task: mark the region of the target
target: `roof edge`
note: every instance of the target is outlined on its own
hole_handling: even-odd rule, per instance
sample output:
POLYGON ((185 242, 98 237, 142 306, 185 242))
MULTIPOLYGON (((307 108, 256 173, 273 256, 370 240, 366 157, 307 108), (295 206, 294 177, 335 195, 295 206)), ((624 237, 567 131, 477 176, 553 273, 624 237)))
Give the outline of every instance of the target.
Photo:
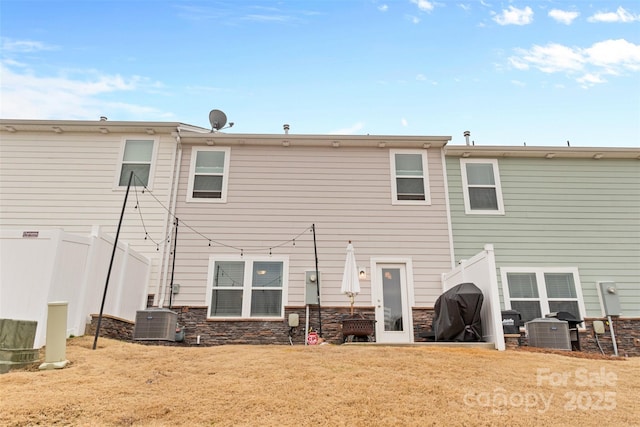
POLYGON ((488 158, 486 157, 501 158, 511 157, 520 158, 587 158, 600 159, 605 158, 610 159, 614 158, 619 159, 640 159, 640 148, 624 147, 565 147, 543 146, 469 146, 465 145, 459 146, 450 146, 445 147, 445 155, 451 157, 476 158, 488 158))

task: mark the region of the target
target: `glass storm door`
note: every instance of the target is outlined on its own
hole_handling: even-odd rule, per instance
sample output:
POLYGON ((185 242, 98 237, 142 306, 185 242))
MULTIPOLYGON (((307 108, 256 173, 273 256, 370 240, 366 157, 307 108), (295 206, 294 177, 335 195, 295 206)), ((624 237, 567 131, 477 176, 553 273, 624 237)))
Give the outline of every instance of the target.
POLYGON ((386 343, 412 343, 412 320, 408 304, 407 291, 406 268, 404 264, 376 264, 376 287, 374 296, 376 319, 376 341, 386 343))

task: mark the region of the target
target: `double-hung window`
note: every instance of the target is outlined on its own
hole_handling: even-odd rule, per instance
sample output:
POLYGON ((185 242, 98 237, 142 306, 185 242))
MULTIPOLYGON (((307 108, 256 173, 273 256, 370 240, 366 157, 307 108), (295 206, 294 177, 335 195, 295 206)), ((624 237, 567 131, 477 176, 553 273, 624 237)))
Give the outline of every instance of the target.
POLYGON ((230 148, 195 147, 192 152, 187 199, 189 201, 212 202, 226 202, 229 164, 230 148))
POLYGON ((288 262, 285 258, 270 257, 266 259, 246 259, 246 257, 212 257, 209 268, 208 305, 208 318, 282 318, 284 314, 284 305, 286 298, 288 262))
POLYGON ((504 214, 504 208, 497 160, 493 159, 460 159, 463 184, 463 195, 465 207, 466 214, 504 214))
POLYGON ((513 268, 503 267, 501 272, 503 292, 505 307, 520 312, 523 322, 542 317, 549 313, 562 311, 571 313, 577 319, 583 319, 585 311, 577 268, 513 268))
POLYGON ((131 172, 135 173, 131 184, 137 186, 146 186, 151 187, 150 183, 153 181, 153 175, 156 144, 155 140, 151 139, 126 139, 123 145, 120 170, 117 179, 117 187, 126 187, 129 181, 131 172))
POLYGON ((390 156, 392 199, 392 204, 416 204, 427 205, 431 203, 430 196, 427 165, 427 155, 425 150, 390 150, 390 156))

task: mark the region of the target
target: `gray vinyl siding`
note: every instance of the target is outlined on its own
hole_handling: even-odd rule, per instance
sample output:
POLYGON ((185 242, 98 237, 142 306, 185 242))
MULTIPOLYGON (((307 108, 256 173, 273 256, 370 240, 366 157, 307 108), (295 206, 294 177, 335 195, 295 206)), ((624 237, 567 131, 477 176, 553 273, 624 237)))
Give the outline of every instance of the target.
MULTIPOLYGON (((66 133, 62 134, 20 131, 12 134, 4 132, 0 144, 0 226, 4 228, 33 229, 62 229, 66 232, 83 235, 89 234, 94 226, 100 226, 104 232, 115 236, 126 192, 122 189, 114 189, 116 176, 119 172, 122 138, 137 139, 152 139, 148 134, 130 134, 66 133)), ((140 188, 130 192, 121 230, 120 241, 129 243, 133 249, 151 258, 154 264, 153 277, 157 279, 160 253, 149 239, 145 240, 145 228, 151 237, 162 242, 165 235, 166 211, 156 199, 167 205, 171 177, 173 152, 175 148, 175 140, 167 135, 155 137, 159 140, 153 185, 154 199, 149 193, 143 194, 140 188), (134 209, 137 201, 141 204, 139 209, 134 209)))
POLYGON ((178 305, 207 305, 206 296, 209 257, 213 254, 239 254, 239 250, 215 244, 208 246, 208 238, 244 250, 245 256, 268 256, 270 246, 273 255, 287 255, 289 259, 289 288, 287 305, 304 306, 304 272, 315 269, 312 227, 315 223, 321 287, 321 304, 332 306, 347 306, 349 300, 340 290, 348 240, 353 242, 358 264, 367 268, 368 278, 361 282, 362 291, 356 298, 356 305, 371 305, 371 280, 370 261, 372 257, 404 257, 412 259, 416 306, 431 306, 441 291, 440 274, 451 268, 442 164, 440 149, 427 149, 430 190, 432 204, 427 206, 392 205, 389 150, 380 148, 245 146, 233 145, 231 149, 227 203, 208 203, 186 202, 187 185, 191 155, 191 147, 185 147, 182 160, 177 211, 178 217, 192 228, 182 227, 179 233, 175 277, 182 287, 175 300, 178 305), (301 233, 294 247, 291 242, 275 247, 301 233))
POLYGON ((465 215, 459 157, 446 157, 447 165, 455 256, 457 260, 467 258, 478 252, 486 242, 494 244, 497 267, 578 267, 587 316, 601 316, 601 310, 596 287, 596 281, 617 281, 624 316, 640 316, 640 161, 632 159, 607 160, 581 159, 498 158, 505 210, 505 215, 465 215))

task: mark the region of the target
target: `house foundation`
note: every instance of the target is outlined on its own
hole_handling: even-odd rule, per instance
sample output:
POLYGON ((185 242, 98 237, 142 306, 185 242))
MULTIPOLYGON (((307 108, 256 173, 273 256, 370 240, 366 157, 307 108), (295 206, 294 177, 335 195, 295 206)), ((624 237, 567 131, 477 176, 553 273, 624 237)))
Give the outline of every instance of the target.
MULTIPOLYGON (((205 307, 175 307, 171 309, 178 313, 178 324, 184 331, 184 340, 180 342, 162 341, 136 341, 142 344, 156 344, 172 346, 210 346, 231 344, 256 345, 278 344, 289 345, 290 328, 287 320, 292 313, 298 314, 299 320, 298 327, 291 329, 291 342, 295 345, 305 345, 306 307, 285 307, 285 320, 254 320, 248 319, 235 321, 207 319, 205 307)), ((640 357, 640 318, 612 318, 619 357, 640 357)), ((584 323, 586 327, 579 332, 581 351, 589 353, 600 353, 606 355, 615 355, 608 324, 604 334, 595 335, 593 329, 593 320, 603 320, 606 325, 607 319, 596 318, 587 318, 584 323)), ((338 344, 343 343, 342 320, 350 315, 350 309, 346 307, 321 307, 322 337, 327 343, 338 344)), ((133 341, 134 323, 112 316, 103 316, 100 336, 127 341, 133 341)), ((413 308, 414 343, 424 342, 423 335, 431 330, 434 313, 433 308, 413 308)), ((524 332, 520 334, 506 334, 505 341, 507 350, 529 345, 524 332)), ((321 331, 317 306, 309 306, 309 329, 317 332, 321 331)), ((358 307, 357 314, 369 319, 375 318, 374 307, 358 307)), ((86 333, 94 334, 97 323, 97 315, 93 315, 86 333)))

